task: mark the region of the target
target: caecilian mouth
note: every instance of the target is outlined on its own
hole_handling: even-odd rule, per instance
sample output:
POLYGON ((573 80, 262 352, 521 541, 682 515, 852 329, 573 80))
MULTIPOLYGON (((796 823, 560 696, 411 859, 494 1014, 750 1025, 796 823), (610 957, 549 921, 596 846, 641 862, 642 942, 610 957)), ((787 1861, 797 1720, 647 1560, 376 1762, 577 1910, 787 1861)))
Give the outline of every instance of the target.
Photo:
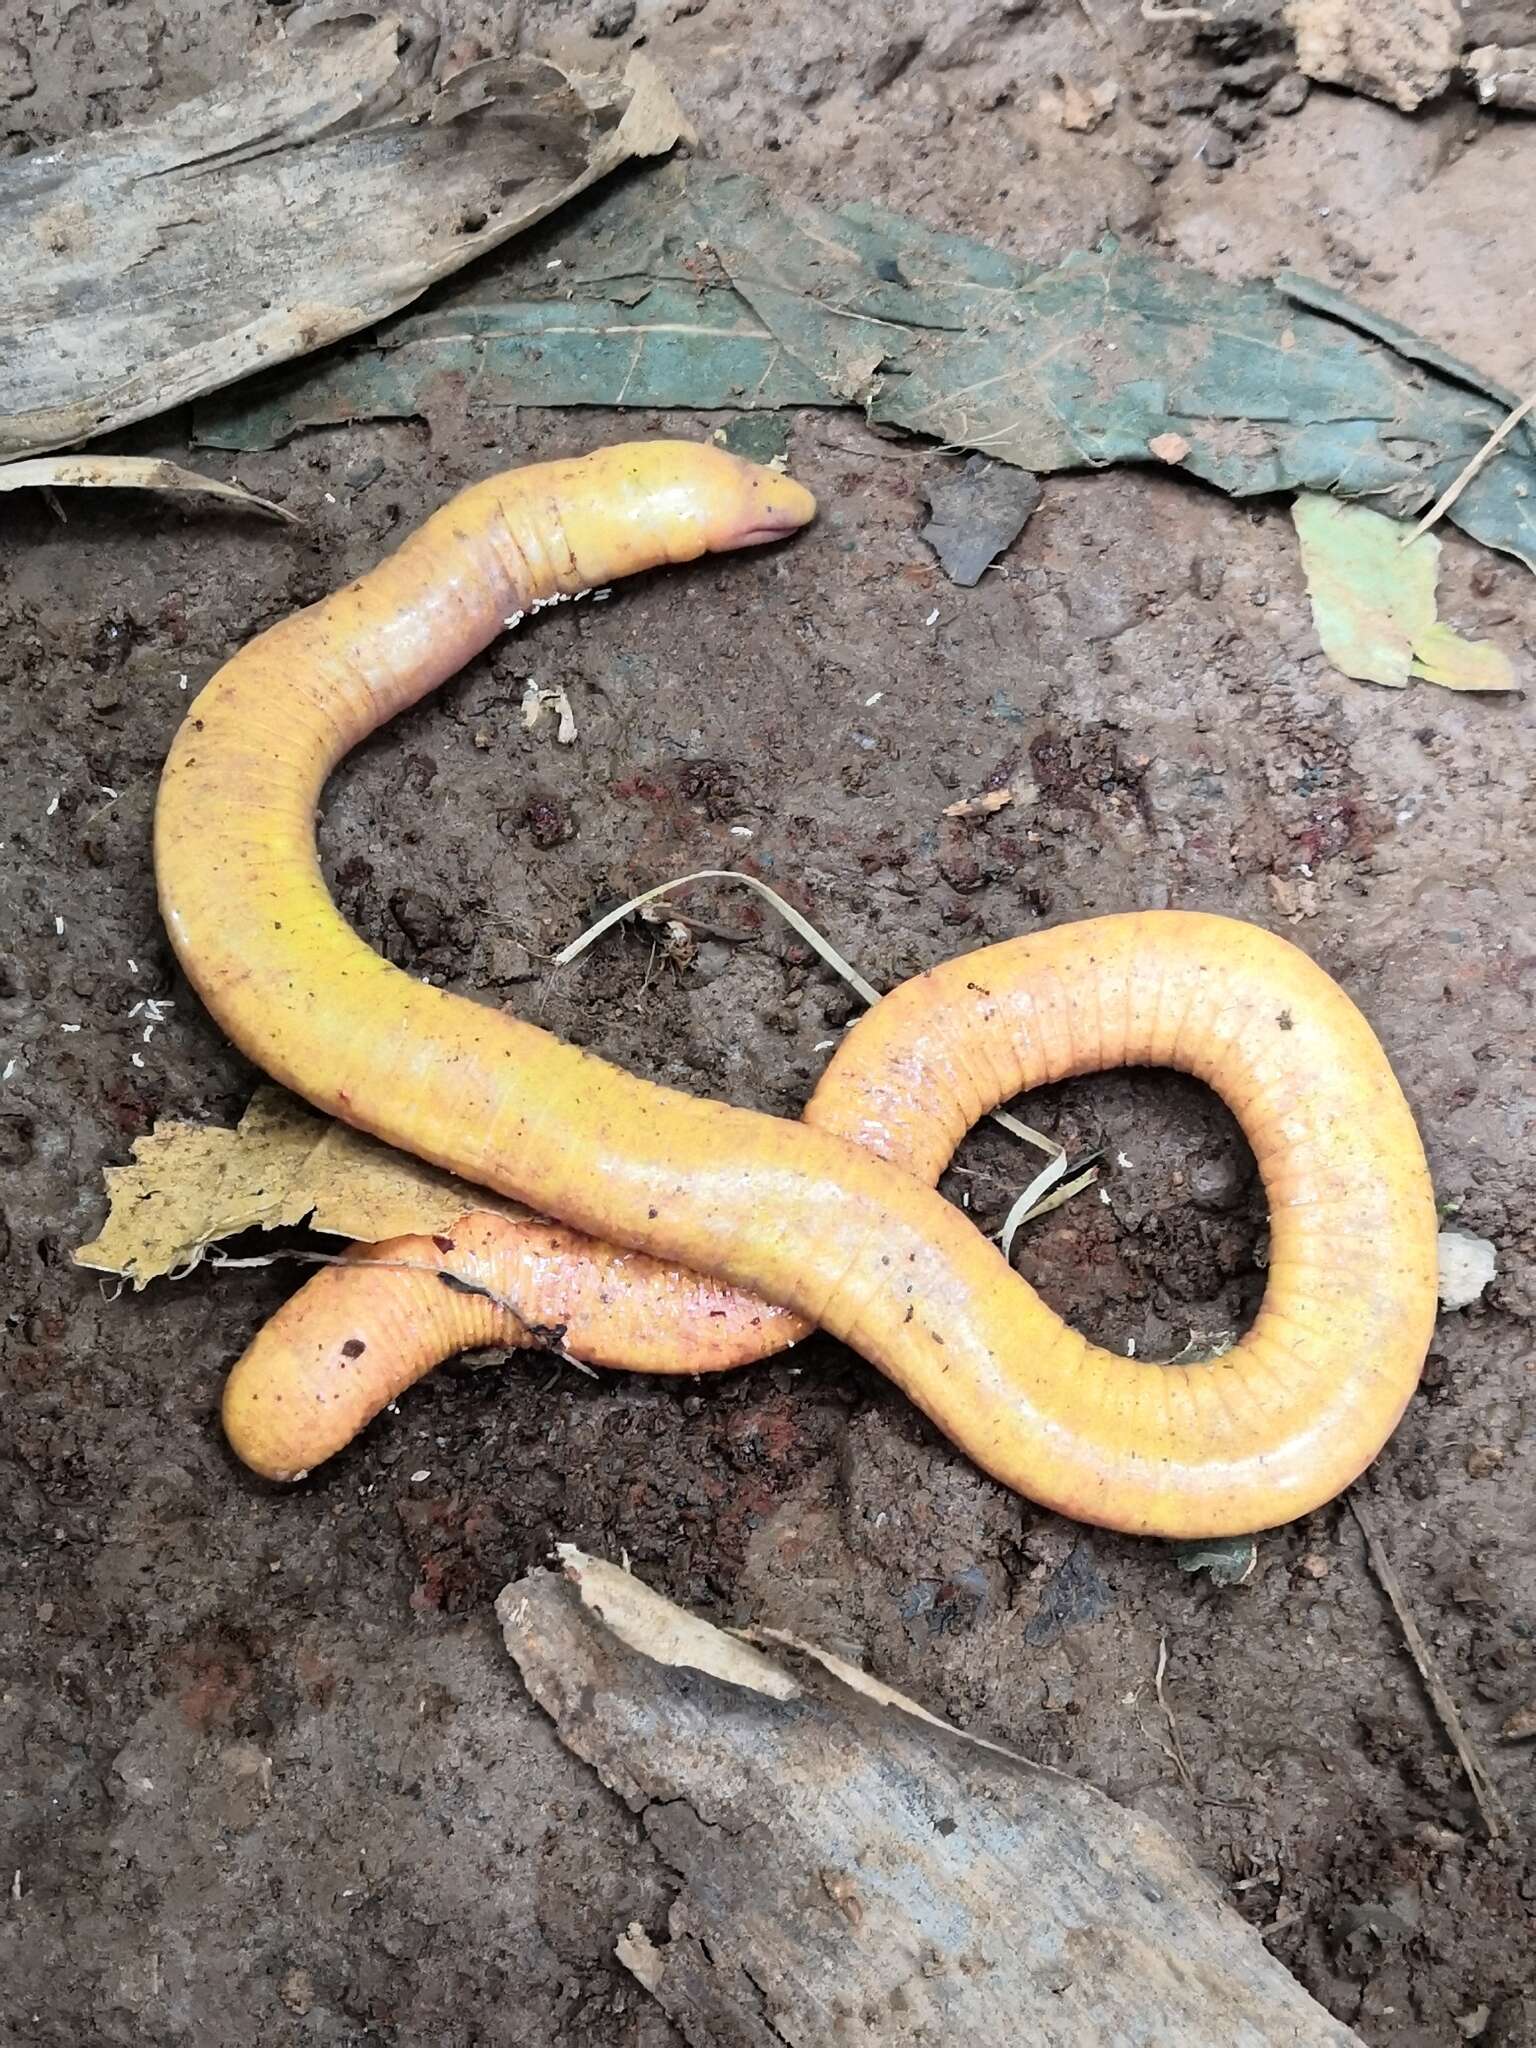
POLYGON ((787 516, 776 522, 767 521, 762 522, 745 531, 739 537, 735 545, 744 548, 783 538, 799 530, 805 522, 797 518, 787 516))

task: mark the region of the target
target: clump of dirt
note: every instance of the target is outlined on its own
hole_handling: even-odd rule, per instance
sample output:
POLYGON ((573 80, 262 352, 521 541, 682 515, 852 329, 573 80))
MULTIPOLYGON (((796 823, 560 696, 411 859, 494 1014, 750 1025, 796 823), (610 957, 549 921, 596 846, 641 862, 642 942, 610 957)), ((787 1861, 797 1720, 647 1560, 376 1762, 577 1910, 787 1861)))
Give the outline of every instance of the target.
MULTIPOLYGON (((466 1363, 417 1388, 337 1461, 285 1493, 236 1468, 216 1428, 222 1372, 298 1272, 209 1273, 114 1300, 68 1261, 100 1217, 100 1170, 159 1116, 236 1117, 255 1082, 180 981, 154 911, 148 833, 157 772, 190 693, 248 635, 364 568, 455 488, 499 465, 648 431, 708 432, 699 418, 476 413, 304 436, 269 456, 198 459, 303 515, 294 534, 207 507, 11 500, 0 586, 6 860, 0 876, 0 1248, 5 1262, 4 1497, 14 1562, 0 1589, 13 1744, 3 1836, 7 2005, 35 2042, 676 2044, 611 1947, 631 1919, 663 1934, 667 1891, 623 1812, 555 1742, 494 1640, 490 1597, 562 1539, 616 1559, 716 1618, 797 1627, 934 1706, 1162 1815, 1315 1994, 1377 2047, 1527 2040, 1536 1895, 1526 1752, 1498 1734, 1536 1695, 1530 1483, 1532 1168, 1525 704, 1366 689, 1321 664, 1284 510, 1231 505, 1164 474, 1054 479, 1019 542, 973 591, 946 585, 920 537, 926 485, 959 459, 814 412, 796 419, 791 457, 824 509, 797 543, 627 586, 599 613, 550 611, 359 750, 327 795, 323 852, 347 917, 390 958, 681 1088, 796 1114, 854 1002, 755 902, 698 891, 692 960, 669 957, 637 922, 555 976, 551 954, 621 895, 692 868, 746 864, 799 904, 879 984, 1038 922, 1166 903, 1221 910, 1284 929, 1344 982, 1381 1032, 1422 1121, 1442 1202, 1500 1248, 1500 1277, 1478 1307, 1444 1321, 1421 1392, 1364 1485, 1422 1626, 1522 1832, 1491 1847, 1347 1520, 1336 1507, 1262 1539, 1256 1577, 1229 1591, 1180 1571, 1168 1550, 1070 1526, 997 1488, 863 1364, 827 1341, 719 1381, 590 1380, 548 1355, 466 1363), (527 680, 567 689, 580 737, 522 724, 527 680), (1189 1782, 1176 1771, 1152 1681, 1162 1641, 1189 1782), (1031 801, 954 821, 956 797, 1028 784, 1031 801)), ((1112 229, 1235 272, 1290 263, 1342 281, 1523 389, 1533 373, 1508 281, 1535 276, 1532 223, 1510 207, 1536 138, 1458 106, 1416 118, 1297 87, 1277 38, 1148 22, 1129 0, 988 10, 733 4, 655 5, 526 9, 523 36, 602 54, 644 35, 720 151, 809 197, 882 200, 1045 259, 1112 229), (1089 133, 1066 132, 1038 103, 1060 75, 1121 85, 1115 111, 1089 133)), ((1078 1153, 1103 1149, 1102 1185, 1024 1232, 1016 1262, 1044 1295, 1099 1340, 1164 1356, 1242 1327, 1263 1284, 1263 1201, 1236 1126, 1194 1083, 1128 1073, 1041 1091, 1026 1113, 1078 1153)), ((137 116, 237 67, 285 13, 249 0, 81 11, 37 0, 23 90, 0 103, 10 148, 36 148, 137 116)), ((1536 648, 1528 574, 1448 540, 1442 597, 1457 625, 1536 648)), ((998 1132, 975 1134, 945 1186, 994 1228, 1035 1162, 998 1132)), ((122 444, 185 457, 179 418, 122 444)))

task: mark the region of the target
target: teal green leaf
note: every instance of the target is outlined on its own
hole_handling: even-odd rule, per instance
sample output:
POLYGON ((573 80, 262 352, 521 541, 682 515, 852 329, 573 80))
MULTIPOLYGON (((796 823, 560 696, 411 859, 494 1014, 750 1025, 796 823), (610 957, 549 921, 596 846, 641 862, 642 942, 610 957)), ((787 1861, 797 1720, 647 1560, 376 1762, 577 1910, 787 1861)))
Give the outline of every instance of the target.
MULTIPOLYGON (((428 310, 386 321, 365 351, 319 360, 279 381, 205 402, 196 415, 197 438, 225 447, 268 447, 303 425, 415 411, 449 380, 481 407, 581 404, 747 411, 804 405, 858 404, 875 420, 1039 472, 1152 461, 1148 443, 1173 433, 1189 444, 1181 469, 1234 496, 1301 490, 1364 499, 1398 519, 1425 509, 1461 472, 1509 411, 1507 391, 1408 330, 1305 278, 1235 283, 1108 242, 1046 269, 868 203, 830 210, 782 197, 750 175, 695 161, 646 170, 583 200, 466 279, 451 280, 428 310)), ((1475 537, 1536 567, 1536 442, 1526 425, 1481 470, 1447 515, 1475 537)))

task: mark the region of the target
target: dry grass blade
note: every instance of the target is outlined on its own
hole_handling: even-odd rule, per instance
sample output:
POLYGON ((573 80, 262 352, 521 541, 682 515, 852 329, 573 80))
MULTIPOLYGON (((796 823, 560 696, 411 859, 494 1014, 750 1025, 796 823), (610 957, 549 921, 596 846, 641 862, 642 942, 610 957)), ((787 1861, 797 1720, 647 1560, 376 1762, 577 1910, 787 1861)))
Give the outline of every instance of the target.
POLYGON ((1448 511, 1507 439, 1536 406, 1536 390, 1513 410, 1477 451, 1453 481, 1400 543, 1405 547, 1431 528, 1448 511))
POLYGON ((295 514, 238 486, 213 479, 164 460, 122 456, 51 456, 13 462, 0 467, 0 491, 36 488, 47 490, 82 487, 133 489, 172 494, 214 496, 295 526, 301 523, 295 514))
MULTIPOLYGON (((596 940, 631 915, 677 889, 698 881, 719 880, 747 887, 768 903, 841 979, 871 1007, 881 999, 880 992, 793 906, 760 879, 738 871, 704 870, 657 885, 630 898, 599 919, 554 956, 554 965, 561 968, 577 959, 596 940)), ((1055 1170, 1047 1178, 1039 1176, 1025 1195, 1050 1187, 1067 1168, 1064 1147, 1004 1111, 993 1111, 990 1120, 1049 1157, 1055 1170)), ((1084 1176, 1052 1201, 1051 1206, 1090 1183, 1084 1176)), ((1012 1220, 1014 1230, 1025 1217, 1012 1220)))
POLYGON ((1398 1620, 1406 1644, 1433 1707, 1460 1760, 1490 1839, 1497 1840, 1511 1833, 1511 1817, 1460 1716, 1453 1697, 1441 1678, 1414 1616, 1403 1587, 1378 1532, 1373 1514, 1354 1493, 1349 1495, 1349 1505, 1362 1535, 1371 1567, 1398 1620))
POLYGON ((1182 1785, 1194 1798, 1199 1795, 1185 1756, 1175 1717, 1166 1696, 1164 1684, 1168 1661, 1166 1636, 1160 1636, 1154 1682, 1156 1696, 1167 1726, 1170 1742, 1165 1752, 1174 1764, 1182 1785))
POLYGON ((1010 1262, 1015 1235, 1022 1224, 1041 1211, 1039 1205, 1044 1197, 1058 1186, 1068 1168, 1068 1157, 1063 1150, 1045 1166, 1024 1189, 1012 1205, 998 1234, 998 1242, 1004 1258, 1010 1262))
POLYGON ((1075 1174, 1035 1202, 1021 1218, 1021 1222, 1032 1221, 1060 1207, 1099 1181, 1100 1173, 1097 1165, 1090 1165, 1085 1170, 1075 1174))
MULTIPOLYGON (((798 911, 769 886, 754 877, 738 871, 702 870, 655 886, 630 898, 603 916, 554 956, 555 967, 569 965, 597 939, 636 911, 679 888, 704 880, 719 880, 750 888, 769 904, 869 1006, 880 1000, 880 993, 798 911)), ((1041 1141, 1046 1150, 1057 1150, 1049 1141, 1041 1141)))

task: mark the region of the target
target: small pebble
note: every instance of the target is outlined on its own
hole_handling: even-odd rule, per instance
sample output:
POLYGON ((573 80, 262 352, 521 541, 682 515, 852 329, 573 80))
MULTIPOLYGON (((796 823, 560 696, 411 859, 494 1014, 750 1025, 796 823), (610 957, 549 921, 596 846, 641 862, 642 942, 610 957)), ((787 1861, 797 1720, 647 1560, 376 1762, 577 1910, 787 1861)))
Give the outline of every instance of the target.
POLYGON ((1226 1211, 1235 1208, 1243 1198, 1246 1182, 1246 1176, 1239 1162, 1229 1155, 1223 1154, 1214 1158, 1195 1160, 1187 1171, 1187 1187, 1190 1198, 1197 1207, 1209 1211, 1226 1211))
POLYGON ((633 24, 637 11, 636 0, 601 0, 590 18, 590 33, 598 39, 612 39, 623 35, 633 24))
POLYGON ((1168 95, 1168 104, 1173 112, 1182 114, 1197 113, 1212 113, 1220 103, 1222 95, 1221 85, 1215 80, 1195 78, 1181 82, 1171 88, 1168 95))
POLYGON ((508 936, 499 934, 491 942, 489 950, 489 979, 497 983, 512 983, 525 981, 535 977, 539 967, 526 945, 508 936))
POLYGON ((280 1983, 278 1995, 284 2005, 297 2016, 303 2017, 311 2011, 315 1998, 315 1988, 311 1974, 307 1970, 296 1968, 288 1971, 280 1983))
POLYGON ((1310 92, 1310 81, 1299 72, 1291 72, 1282 77, 1266 96, 1264 103, 1265 112, 1283 117, 1297 114, 1306 102, 1310 92))
POLYGON ((1190 576, 1191 589, 1198 598, 1208 601, 1215 598, 1221 590, 1225 575, 1225 564, 1218 556, 1196 556, 1191 563, 1190 576))

